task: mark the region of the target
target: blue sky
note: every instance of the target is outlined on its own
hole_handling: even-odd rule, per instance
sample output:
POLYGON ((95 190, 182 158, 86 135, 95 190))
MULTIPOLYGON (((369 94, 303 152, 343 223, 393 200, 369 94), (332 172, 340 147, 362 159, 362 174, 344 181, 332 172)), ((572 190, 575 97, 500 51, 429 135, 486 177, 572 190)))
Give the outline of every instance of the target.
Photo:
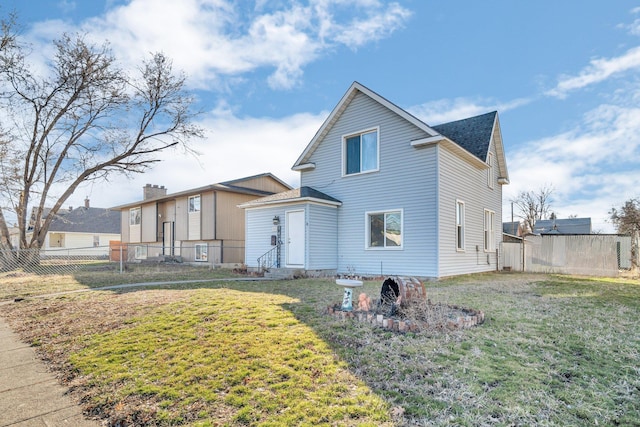
POLYGON ((520 191, 536 190, 547 184, 554 187, 552 209, 562 218, 572 215, 592 218, 594 231, 612 232, 606 211, 640 194, 640 2, 621 0, 613 2, 575 0, 526 2, 458 0, 438 1, 317 0, 301 1, 150 0, 71 1, 3 0, 1 14, 15 9, 23 26, 23 36, 34 44, 35 60, 44 62, 52 40, 66 32, 82 32, 99 41, 107 39, 123 65, 133 67, 150 52, 161 51, 173 58, 174 66, 186 71, 203 113, 199 121, 207 130, 207 138, 192 145, 201 155, 197 158, 177 152, 164 154, 164 163, 142 176, 81 187, 68 203, 77 207, 88 196, 93 206, 107 207, 139 200, 145 183, 165 185, 172 192, 269 171, 296 187, 299 183, 298 173, 289 169, 354 79, 432 125, 495 110, 499 112, 511 183, 504 187, 504 220, 510 220, 509 200, 520 191))

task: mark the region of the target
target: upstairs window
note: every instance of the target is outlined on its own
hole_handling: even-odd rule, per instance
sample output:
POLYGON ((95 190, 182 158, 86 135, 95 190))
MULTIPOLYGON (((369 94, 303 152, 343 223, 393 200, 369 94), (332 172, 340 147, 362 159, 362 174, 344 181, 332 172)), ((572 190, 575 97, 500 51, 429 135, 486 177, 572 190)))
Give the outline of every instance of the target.
POLYGON ((137 207, 139 208, 134 208, 130 209, 130 225, 140 225, 141 223, 141 208, 137 207))
POLYGON ((347 136, 343 138, 344 170, 344 175, 349 175, 378 170, 378 151, 379 146, 378 139, 378 128, 366 131, 357 134, 347 136))
POLYGON ((200 211, 201 201, 200 195, 196 195, 198 196, 193 196, 189 197, 188 202, 188 209, 190 213, 194 212, 198 212, 200 211))

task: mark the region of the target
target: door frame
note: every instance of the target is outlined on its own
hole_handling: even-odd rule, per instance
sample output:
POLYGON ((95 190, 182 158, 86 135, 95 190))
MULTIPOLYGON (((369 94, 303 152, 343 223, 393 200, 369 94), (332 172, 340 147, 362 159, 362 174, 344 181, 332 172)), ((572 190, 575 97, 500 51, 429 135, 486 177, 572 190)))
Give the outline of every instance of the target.
POLYGON ((173 256, 175 254, 174 250, 175 228, 175 223, 172 221, 163 222, 163 247, 162 249, 163 255, 173 256), (167 226, 169 226, 169 240, 167 237, 167 226), (169 249, 167 254, 167 248, 169 249))
POLYGON ((296 209, 294 210, 285 211, 285 265, 288 267, 305 267, 306 251, 306 209, 296 209), (291 258, 290 243, 291 229, 290 227, 294 226, 293 221, 290 221, 290 214, 299 214, 302 213, 302 221, 300 233, 302 252, 302 262, 294 264, 290 262, 291 258))

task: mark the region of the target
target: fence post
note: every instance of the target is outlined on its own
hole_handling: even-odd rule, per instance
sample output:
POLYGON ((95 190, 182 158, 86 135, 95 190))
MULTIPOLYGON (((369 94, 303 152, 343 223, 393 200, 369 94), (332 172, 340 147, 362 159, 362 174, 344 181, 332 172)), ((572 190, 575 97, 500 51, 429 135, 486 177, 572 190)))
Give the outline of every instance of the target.
POLYGON ((124 273, 123 272, 123 247, 122 242, 119 246, 119 250, 120 254, 119 256, 120 264, 120 274, 124 273))

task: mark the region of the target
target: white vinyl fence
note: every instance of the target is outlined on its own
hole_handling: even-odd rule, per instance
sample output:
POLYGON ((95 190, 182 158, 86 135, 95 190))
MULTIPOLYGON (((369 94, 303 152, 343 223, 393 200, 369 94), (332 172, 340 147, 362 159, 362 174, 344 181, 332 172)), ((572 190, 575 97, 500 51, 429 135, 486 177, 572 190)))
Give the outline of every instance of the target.
POLYGON ((506 270, 532 272, 570 274, 614 277, 619 275, 620 271, 629 270, 632 266, 632 240, 631 236, 615 235, 544 235, 536 236, 532 235, 526 237, 523 243, 509 243, 505 242, 501 244, 501 267, 506 270))

